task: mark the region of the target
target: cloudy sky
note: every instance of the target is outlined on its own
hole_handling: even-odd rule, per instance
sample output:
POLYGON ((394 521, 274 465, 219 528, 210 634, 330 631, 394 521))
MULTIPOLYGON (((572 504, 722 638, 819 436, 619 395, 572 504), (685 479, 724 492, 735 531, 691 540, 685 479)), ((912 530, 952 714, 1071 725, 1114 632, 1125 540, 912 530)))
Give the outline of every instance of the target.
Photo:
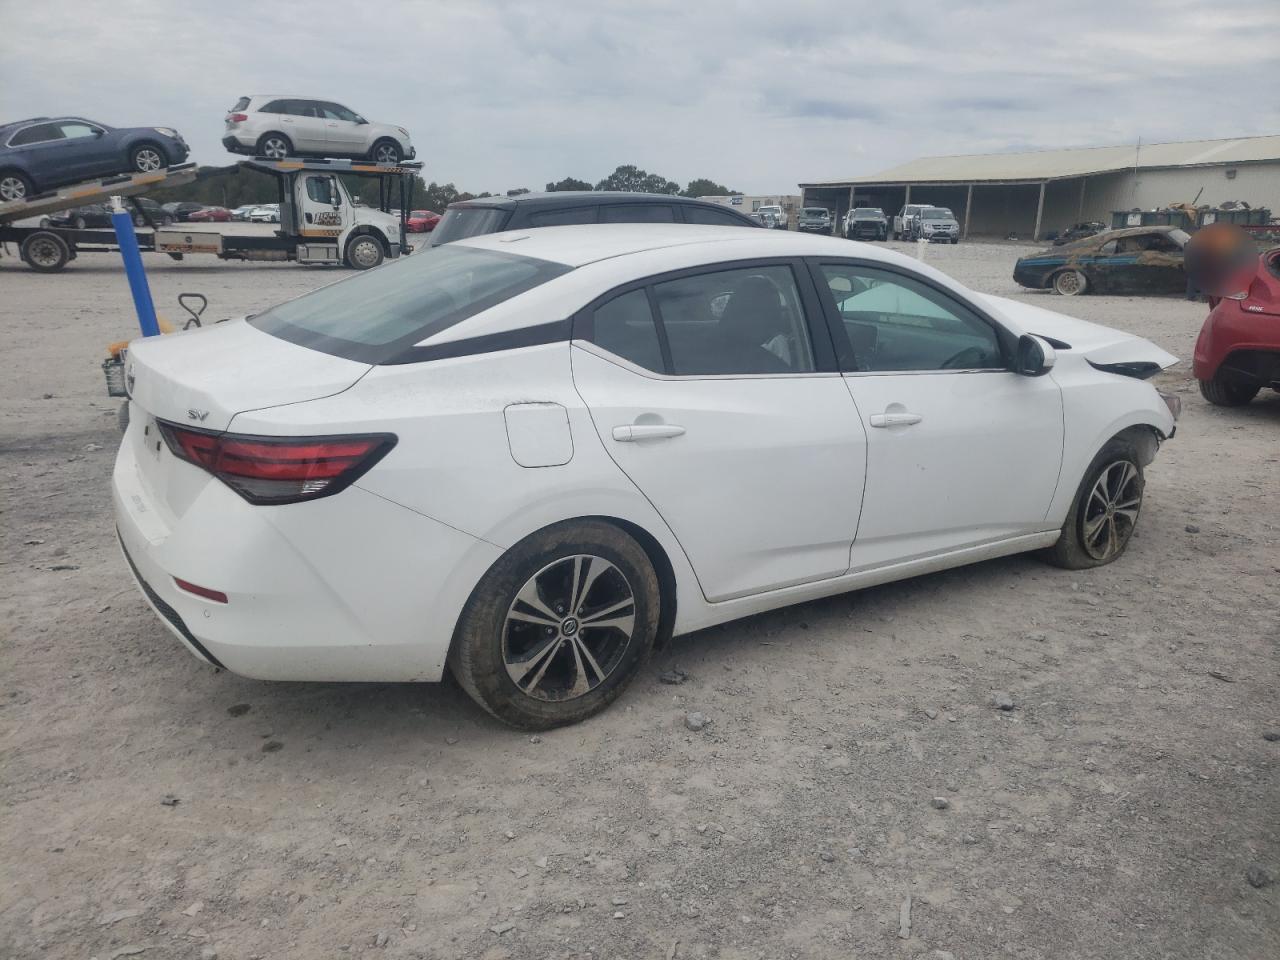
POLYGON ((771 2, 556 0, 522 3, 479 0, 361 3, 194 0, 0 0, 0 121, 71 112, 114 125, 175 125, 202 163, 230 163, 220 144, 223 115, 241 94, 294 93, 339 100, 372 119, 405 125, 413 135, 428 178, 474 191, 541 186, 569 175, 596 182, 621 163, 632 163, 680 182, 704 175, 746 192, 794 192, 796 182, 872 173, 917 156, 1280 133, 1280 107, 1273 93, 1280 73, 1280 4, 1272 0, 1087 0, 1020 2, 797 0, 771 2))

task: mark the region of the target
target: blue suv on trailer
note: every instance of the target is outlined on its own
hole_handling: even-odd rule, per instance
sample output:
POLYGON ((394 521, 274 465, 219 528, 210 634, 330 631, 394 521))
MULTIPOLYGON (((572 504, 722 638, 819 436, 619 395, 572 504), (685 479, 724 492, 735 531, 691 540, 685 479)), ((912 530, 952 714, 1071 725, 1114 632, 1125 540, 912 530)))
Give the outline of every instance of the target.
POLYGON ((164 127, 114 128, 78 117, 40 118, 0 125, 0 202, 26 199, 71 183, 118 174, 154 172, 185 161, 189 153, 188 145, 175 129, 164 127))

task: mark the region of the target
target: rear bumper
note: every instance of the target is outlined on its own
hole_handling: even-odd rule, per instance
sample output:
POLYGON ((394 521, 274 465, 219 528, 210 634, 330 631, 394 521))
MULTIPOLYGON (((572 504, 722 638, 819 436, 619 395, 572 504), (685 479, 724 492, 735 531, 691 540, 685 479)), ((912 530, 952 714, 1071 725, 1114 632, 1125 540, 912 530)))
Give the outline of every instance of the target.
MULTIPOLYGON (((435 681, 441 678, 455 622, 475 582, 500 554, 500 549, 353 486, 332 498, 280 507, 254 507, 211 476, 178 517, 152 492, 138 459, 149 456, 139 434, 147 417, 134 415, 116 461, 112 486, 117 528, 124 556, 145 598, 167 629, 198 659, 248 677, 273 680, 377 681, 435 681), (216 603, 178 588, 175 577, 227 594, 228 603, 216 603)), ((179 462, 164 469, 198 470, 179 462)))
POLYGON ((240 139, 234 135, 227 135, 222 138, 222 145, 229 151, 235 153, 242 153, 249 154, 253 153, 253 143, 242 143, 240 139))

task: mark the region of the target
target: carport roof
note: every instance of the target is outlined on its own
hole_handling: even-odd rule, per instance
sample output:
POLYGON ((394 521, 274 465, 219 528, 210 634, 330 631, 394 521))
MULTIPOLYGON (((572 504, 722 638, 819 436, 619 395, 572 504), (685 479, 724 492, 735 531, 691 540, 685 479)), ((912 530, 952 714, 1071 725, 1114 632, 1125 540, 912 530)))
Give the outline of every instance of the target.
POLYGON ((1082 176, 1136 168, 1160 168, 1243 163, 1280 160, 1280 134, 1245 138, 1051 150, 1019 153, 946 156, 920 158, 873 175, 845 179, 800 183, 801 187, 843 186, 872 184, 885 185, 1000 182, 1033 182, 1082 176))

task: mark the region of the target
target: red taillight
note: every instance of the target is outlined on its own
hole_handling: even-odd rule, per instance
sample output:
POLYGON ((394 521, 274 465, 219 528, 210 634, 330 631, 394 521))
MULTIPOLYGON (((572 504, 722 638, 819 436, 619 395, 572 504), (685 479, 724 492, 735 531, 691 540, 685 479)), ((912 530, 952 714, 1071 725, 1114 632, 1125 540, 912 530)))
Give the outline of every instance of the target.
POLYGON ((232 113, 228 119, 233 122, 242 122, 247 121, 248 117, 246 114, 240 113, 232 113))
POLYGON ((169 448, 175 455, 208 471, 249 501, 256 504, 282 504, 314 499, 339 492, 368 470, 396 444, 396 436, 388 434, 326 437, 266 437, 210 433, 159 421, 159 426, 169 448))
POLYGON ((180 589, 211 601, 224 604, 228 603, 227 595, 223 592, 200 586, 189 582, 174 576, 174 582, 180 589))

